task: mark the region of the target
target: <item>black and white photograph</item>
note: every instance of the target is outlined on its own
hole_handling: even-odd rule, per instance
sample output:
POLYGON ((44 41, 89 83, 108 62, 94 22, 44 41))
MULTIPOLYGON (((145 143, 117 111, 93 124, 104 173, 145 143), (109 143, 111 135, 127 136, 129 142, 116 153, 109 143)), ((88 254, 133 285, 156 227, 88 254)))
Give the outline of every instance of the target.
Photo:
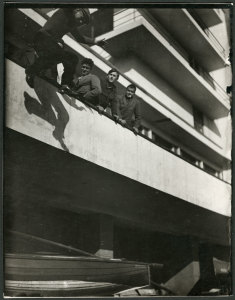
POLYGON ((4 93, 3 208, 3 227, 4 297, 124 297, 225 296, 232 295, 231 247, 232 185, 232 75, 233 47, 232 43, 233 3, 165 4, 106 4, 74 3, 34 4, 4 3, 4 93))

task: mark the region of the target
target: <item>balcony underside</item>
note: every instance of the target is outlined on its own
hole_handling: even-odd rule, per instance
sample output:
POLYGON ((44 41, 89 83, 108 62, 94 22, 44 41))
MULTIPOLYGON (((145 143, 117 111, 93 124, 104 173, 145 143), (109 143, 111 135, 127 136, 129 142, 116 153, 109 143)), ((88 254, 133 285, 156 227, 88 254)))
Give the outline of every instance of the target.
POLYGON ((207 146, 202 140, 196 139, 191 133, 186 131, 182 128, 176 124, 170 119, 167 119, 164 115, 157 111, 152 109, 147 103, 141 103, 141 109, 142 113, 146 116, 146 121, 154 127, 152 128, 156 128, 162 132, 163 132, 168 136, 172 137, 172 139, 177 141, 190 149, 193 149, 195 153, 203 153, 203 157, 209 161, 222 168, 228 162, 228 158, 222 156, 217 152, 207 146))
POLYGON ((147 229, 174 234, 194 236, 204 240, 223 245, 228 245, 227 223, 229 218, 184 201, 145 185, 80 158, 62 151, 12 130, 7 129, 5 137, 6 152, 5 159, 5 204, 6 214, 10 209, 12 216, 17 215, 18 208, 29 207, 36 203, 46 207, 51 206, 74 212, 88 211, 92 213, 101 213, 111 215, 118 219, 122 219, 147 229))
MULTIPOLYGON (((195 57, 199 64, 205 68, 208 72, 224 67, 225 58, 220 45, 217 46, 212 43, 209 38, 185 9, 167 9, 152 9, 151 13, 164 27, 182 46, 185 49, 194 57, 195 57)), ((212 14, 208 14, 208 22, 210 19, 212 14)))
POLYGON ((118 31, 114 31, 105 35, 109 43, 106 50, 114 57, 119 58, 134 53, 146 63, 183 95, 189 101, 212 119, 220 118, 228 115, 230 107, 227 97, 225 93, 225 99, 221 99, 222 97, 199 75, 185 62, 180 61, 176 54, 173 54, 171 45, 166 46, 151 34, 142 23, 136 21, 136 24, 132 23, 131 26, 125 25, 118 31))
POLYGON ((217 9, 195 8, 194 9, 196 12, 207 26, 208 27, 214 26, 222 22, 222 20, 218 12, 217 13, 217 9))

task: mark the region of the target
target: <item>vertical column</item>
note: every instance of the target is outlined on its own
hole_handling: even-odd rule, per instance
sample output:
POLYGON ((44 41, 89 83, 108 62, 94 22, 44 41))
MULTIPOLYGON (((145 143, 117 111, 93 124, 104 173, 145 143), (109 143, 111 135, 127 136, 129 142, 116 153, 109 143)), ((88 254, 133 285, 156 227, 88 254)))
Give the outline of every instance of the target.
POLYGON ((200 244, 199 253, 200 268, 201 276, 201 288, 202 292, 206 292, 210 290, 211 288, 215 288, 217 286, 216 281, 214 267, 213 261, 212 248, 207 244, 202 244, 204 243, 200 244))
POLYGON ((98 246, 98 250, 96 251, 96 255, 105 258, 113 258, 113 219, 112 217, 108 215, 100 214, 98 217, 99 234, 98 241, 99 245, 98 246))

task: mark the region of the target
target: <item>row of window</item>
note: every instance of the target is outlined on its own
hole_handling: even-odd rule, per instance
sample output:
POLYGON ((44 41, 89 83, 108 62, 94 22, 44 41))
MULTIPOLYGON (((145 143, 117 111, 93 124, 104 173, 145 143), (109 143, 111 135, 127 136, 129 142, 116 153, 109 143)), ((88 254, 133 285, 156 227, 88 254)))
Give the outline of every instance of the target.
POLYGON ((144 135, 150 139, 155 143, 161 147, 162 147, 174 153, 182 158, 188 162, 204 170, 208 173, 221 179, 223 179, 223 174, 222 172, 217 170, 210 166, 206 163, 196 158, 192 155, 190 154, 186 151, 168 141, 157 134, 151 130, 144 126, 141 126, 140 129, 141 134, 144 135))

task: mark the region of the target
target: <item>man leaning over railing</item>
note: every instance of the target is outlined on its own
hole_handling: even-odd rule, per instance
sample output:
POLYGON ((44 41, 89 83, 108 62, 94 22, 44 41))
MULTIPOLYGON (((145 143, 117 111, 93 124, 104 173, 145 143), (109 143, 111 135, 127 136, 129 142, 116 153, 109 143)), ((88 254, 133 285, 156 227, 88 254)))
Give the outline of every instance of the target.
POLYGON ((138 129, 140 125, 141 118, 140 103, 139 99, 137 98, 135 94, 136 90, 136 86, 132 84, 128 85, 130 86, 127 86, 125 94, 117 96, 115 101, 113 103, 113 107, 112 109, 114 118, 118 121, 123 125, 133 130, 135 134, 137 134, 139 130, 138 129))
POLYGON ((101 93, 101 88, 100 81, 99 77, 91 73, 94 64, 93 60, 88 58, 84 58, 81 63, 81 70, 79 70, 77 74, 75 73, 73 82, 70 84, 71 88, 67 89, 66 87, 62 87, 59 91, 59 92, 64 93, 68 92, 69 93, 83 101, 87 102, 95 106, 99 105, 98 104, 98 98, 101 93))
POLYGON ((99 102, 97 108, 101 114, 104 110, 105 111, 110 114, 112 113, 113 114, 112 110, 113 104, 117 96, 117 88, 116 84, 115 84, 119 77, 119 73, 116 68, 112 68, 105 77, 101 78, 101 87, 102 91, 100 95, 99 96, 99 102))

